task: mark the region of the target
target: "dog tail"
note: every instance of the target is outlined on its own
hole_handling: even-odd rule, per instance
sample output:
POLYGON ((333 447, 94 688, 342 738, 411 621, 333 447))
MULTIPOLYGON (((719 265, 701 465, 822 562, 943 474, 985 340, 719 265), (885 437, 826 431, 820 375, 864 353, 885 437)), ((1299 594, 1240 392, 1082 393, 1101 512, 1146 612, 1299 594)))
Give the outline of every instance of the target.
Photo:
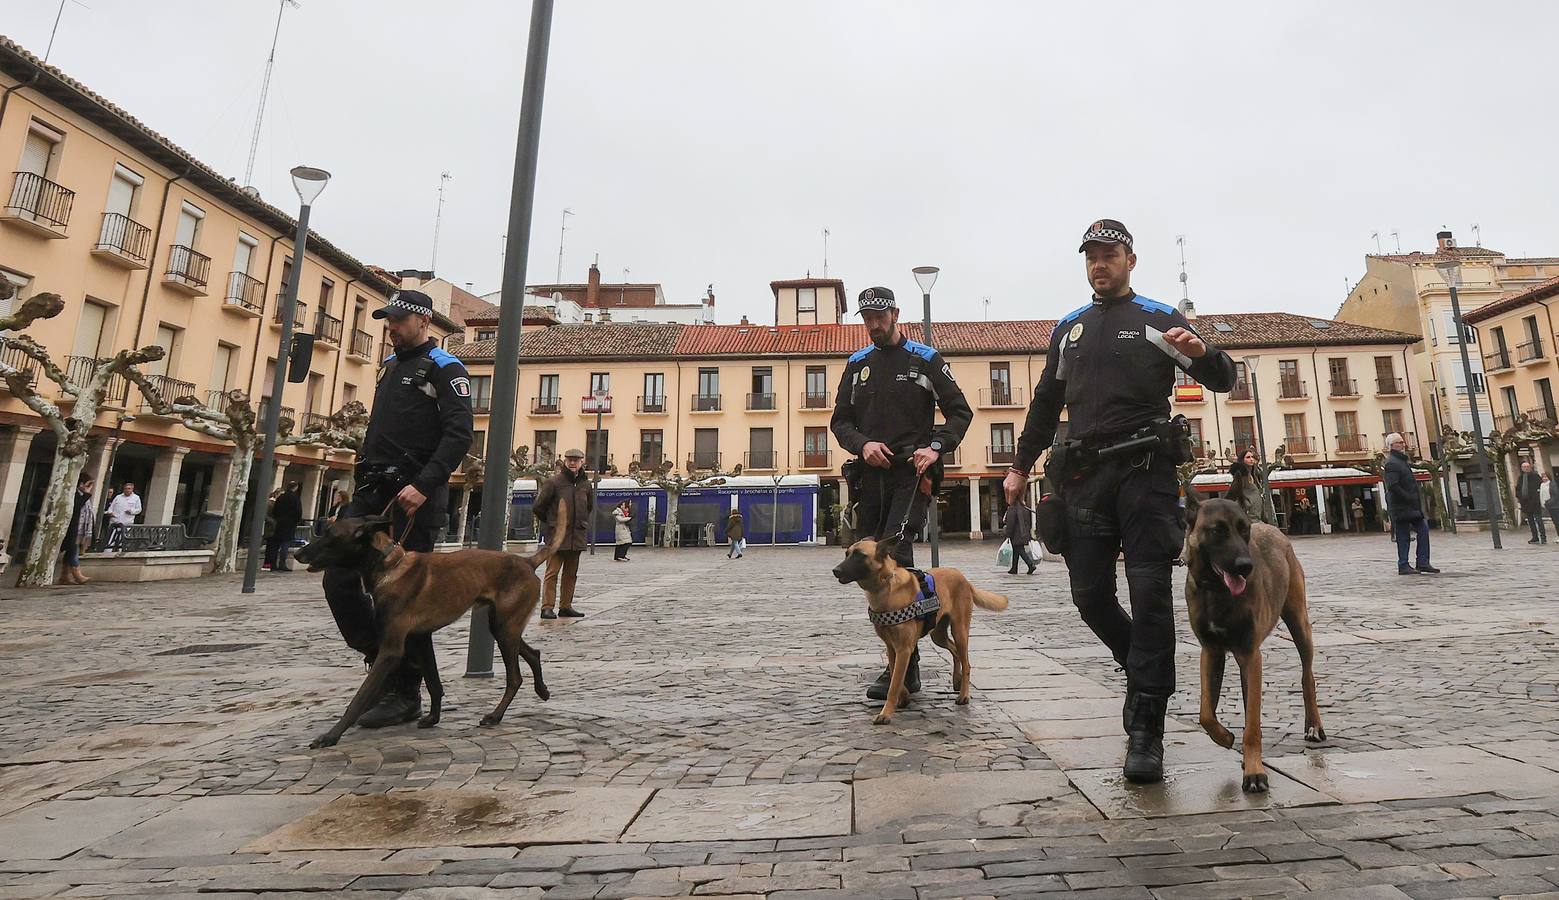
POLYGON ((570 526, 569 515, 569 504, 564 500, 560 499, 557 505, 557 511, 548 544, 539 548, 537 552, 521 559, 534 570, 539 568, 558 551, 570 526))
POLYGON ((987 610, 998 611, 1007 610, 1010 601, 1006 596, 977 588, 973 588, 973 601, 975 605, 987 610))

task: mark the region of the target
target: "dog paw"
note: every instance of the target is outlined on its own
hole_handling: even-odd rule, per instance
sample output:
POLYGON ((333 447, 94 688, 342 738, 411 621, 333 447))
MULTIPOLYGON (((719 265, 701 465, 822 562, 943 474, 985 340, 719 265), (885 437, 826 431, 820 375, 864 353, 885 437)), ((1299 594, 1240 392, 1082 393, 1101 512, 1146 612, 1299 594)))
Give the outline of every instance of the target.
POLYGON ((1305 734, 1305 740, 1310 743, 1321 743, 1326 741, 1327 737, 1324 728, 1318 725, 1307 728, 1305 734))
POLYGON ((539 683, 535 685, 535 692, 539 699, 546 701, 550 699, 550 690, 543 685, 539 683))
POLYGON ((312 749, 319 749, 329 747, 336 745, 339 739, 337 736, 327 733, 321 735, 313 740, 309 746, 312 749))
POLYGON ((1269 789, 1269 780, 1268 775, 1264 772, 1259 773, 1245 775, 1242 781, 1242 791, 1246 793, 1266 793, 1269 789))
POLYGON ((418 719, 418 728, 425 729, 436 726, 440 720, 440 716, 427 715, 418 719))
POLYGON ((890 724, 893 716, 885 714, 879 714, 873 718, 873 725, 881 725, 890 724))
POLYGON ((961 706, 968 705, 969 701, 969 697, 960 697, 955 700, 955 704, 961 706))
POLYGON ((1226 749, 1232 748, 1235 741, 1234 735, 1225 727, 1219 725, 1215 727, 1206 729, 1209 736, 1216 744, 1226 749))
POLYGON ((479 721, 479 725, 483 727, 489 727, 497 725, 501 722, 501 717, 492 714, 488 714, 479 721))

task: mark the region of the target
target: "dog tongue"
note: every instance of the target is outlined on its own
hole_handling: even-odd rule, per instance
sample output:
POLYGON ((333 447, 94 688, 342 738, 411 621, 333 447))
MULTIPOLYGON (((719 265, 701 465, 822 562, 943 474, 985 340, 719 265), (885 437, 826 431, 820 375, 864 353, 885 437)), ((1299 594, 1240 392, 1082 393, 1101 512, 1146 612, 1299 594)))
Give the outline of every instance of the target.
POLYGON ((1237 597, 1243 594, 1247 585, 1247 579, 1243 577, 1226 572, 1220 570, 1224 583, 1232 595, 1237 597))

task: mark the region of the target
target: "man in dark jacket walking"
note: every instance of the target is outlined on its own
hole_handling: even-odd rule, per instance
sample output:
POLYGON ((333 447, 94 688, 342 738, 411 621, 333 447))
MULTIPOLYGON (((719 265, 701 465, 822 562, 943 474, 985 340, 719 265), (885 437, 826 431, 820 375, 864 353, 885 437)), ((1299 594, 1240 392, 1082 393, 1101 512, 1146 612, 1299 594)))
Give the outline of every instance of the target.
POLYGON ((1521 471, 1516 484, 1516 495, 1521 513, 1527 520, 1532 536, 1529 544, 1547 544, 1546 526, 1543 520, 1543 512, 1541 496, 1542 477, 1534 468, 1530 460, 1521 462, 1521 471))
POLYGON ((1430 564, 1429 528, 1423 510, 1420 490, 1409 461, 1403 436, 1397 432, 1386 436, 1389 449, 1384 465, 1384 479, 1390 514, 1393 522, 1398 552, 1398 567, 1400 575, 1437 574, 1441 571, 1430 564), (1417 539, 1416 568, 1408 565, 1408 549, 1410 541, 1416 533, 1417 539))
POLYGON ((568 504, 568 530, 558 550, 548 562, 543 587, 541 619, 582 618, 585 614, 572 608, 580 556, 589 546, 588 533, 592 522, 593 504, 590 481, 584 467, 585 455, 582 450, 572 449, 564 454, 563 466, 540 486, 534 505, 534 514, 550 537, 560 502, 568 504), (561 601, 558 596, 561 575, 561 601))
POLYGON ((275 500, 274 513, 275 526, 271 539, 274 544, 274 549, 267 552, 267 557, 274 559, 273 571, 293 571, 288 564, 287 554, 302 517, 301 496, 301 484, 295 480, 288 484, 287 489, 275 500))
POLYGON ((1004 519, 1004 533, 1012 548, 1012 562, 1008 574, 1017 574, 1018 562, 1020 558, 1028 565, 1027 574, 1034 574, 1038 561, 1029 553, 1029 544, 1032 539, 1032 514, 1020 498, 1008 506, 1004 519))

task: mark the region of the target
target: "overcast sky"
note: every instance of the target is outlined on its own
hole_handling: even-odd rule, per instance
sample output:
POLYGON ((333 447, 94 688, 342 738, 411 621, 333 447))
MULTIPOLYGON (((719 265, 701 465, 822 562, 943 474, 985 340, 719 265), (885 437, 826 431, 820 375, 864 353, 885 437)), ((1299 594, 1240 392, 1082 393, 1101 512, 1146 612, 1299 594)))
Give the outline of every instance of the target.
MULTIPOLYGON (((663 282, 669 302, 691 302, 713 283, 719 321, 772 320, 771 280, 823 273, 822 228, 830 229, 828 272, 855 293, 876 283, 913 295, 912 266, 938 264, 937 319, 989 318, 1056 317, 1087 299, 1077 238, 1094 218, 1119 217, 1135 232, 1140 260, 1133 286, 1150 297, 1179 299, 1177 235, 1185 235, 1191 292, 1201 311, 1284 310, 1331 316, 1375 246, 1429 249, 1440 226, 1513 255, 1559 255, 1552 38, 1559 30, 1559 4, 1442 2, 1136 3, 941 2, 560 0, 554 17, 528 282, 551 282, 557 273, 560 210, 571 207, 562 278, 578 282, 597 253, 605 279, 663 282)), ((484 292, 498 288, 530 4, 513 0, 308 0, 286 12, 254 182, 275 205, 294 207, 286 169, 307 162, 336 175, 314 210, 315 228, 361 259, 395 269, 430 265, 439 172, 451 172, 436 266, 442 276, 484 292)), ((222 172, 242 176, 278 2, 263 0, 68 0, 50 60, 222 172)), ((59 0, 4 0, 7 34, 42 56, 59 0)))

